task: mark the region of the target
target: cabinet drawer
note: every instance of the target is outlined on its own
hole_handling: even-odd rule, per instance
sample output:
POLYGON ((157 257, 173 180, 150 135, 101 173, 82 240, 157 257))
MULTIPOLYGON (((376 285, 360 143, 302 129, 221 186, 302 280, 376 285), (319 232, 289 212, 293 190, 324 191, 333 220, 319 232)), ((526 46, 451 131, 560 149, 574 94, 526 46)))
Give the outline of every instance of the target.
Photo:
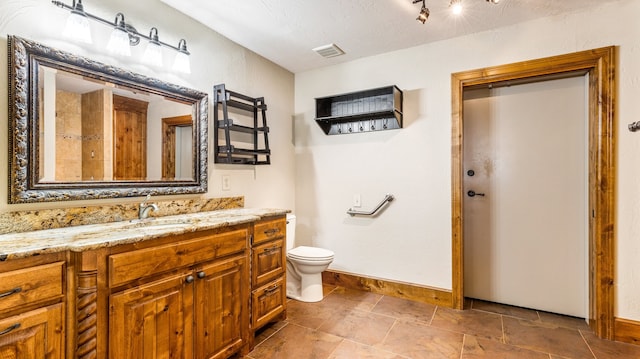
POLYGON ((63 294, 63 272, 64 262, 58 262, 2 273, 0 273, 0 312, 19 306, 21 307, 32 303, 39 302, 54 298, 63 294))
POLYGON ((286 300, 286 292, 284 279, 280 278, 252 292, 252 325, 254 330, 259 328, 284 312, 286 300))
POLYGON ((279 239, 254 247, 252 250, 252 286, 256 287, 284 274, 286 262, 284 243, 284 239, 279 239))
POLYGON ((253 244, 259 244, 263 242, 275 239, 284 237, 286 233, 286 219, 283 217, 277 219, 262 221, 255 224, 254 229, 254 233, 253 244))
POLYGON ((111 287, 117 286, 137 279, 161 273, 170 270, 193 265, 197 263, 223 257, 230 254, 244 251, 247 247, 247 229, 243 229, 223 233, 209 234, 204 232, 202 236, 195 239, 181 241, 174 243, 112 255, 108 259, 109 283, 111 287))
POLYGON ((11 317, 0 320, 0 358, 22 358, 27 359, 34 358, 60 359, 64 358, 65 346, 64 347, 63 304, 61 303, 37 309, 11 317))

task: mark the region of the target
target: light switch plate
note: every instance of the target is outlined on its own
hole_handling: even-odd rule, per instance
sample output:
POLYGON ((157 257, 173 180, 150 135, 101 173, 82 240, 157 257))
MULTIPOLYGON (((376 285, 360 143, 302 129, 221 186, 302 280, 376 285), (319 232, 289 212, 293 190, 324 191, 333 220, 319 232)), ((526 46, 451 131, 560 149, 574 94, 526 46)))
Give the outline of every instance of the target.
POLYGON ((228 175, 223 175, 221 176, 222 180, 222 190, 225 191, 229 191, 230 189, 230 179, 228 175))
POLYGON ((353 207, 357 207, 357 208, 361 207, 361 198, 360 194, 355 194, 353 198, 353 207))

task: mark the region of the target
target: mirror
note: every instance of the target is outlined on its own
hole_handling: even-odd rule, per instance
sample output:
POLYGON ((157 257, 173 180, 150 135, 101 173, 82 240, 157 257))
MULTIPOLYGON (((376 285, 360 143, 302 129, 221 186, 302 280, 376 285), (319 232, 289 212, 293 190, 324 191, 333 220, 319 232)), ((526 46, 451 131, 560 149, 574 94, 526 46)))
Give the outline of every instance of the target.
POLYGON ((156 195, 204 193, 207 187, 207 122, 208 100, 207 94, 150 78, 61 51, 15 36, 9 36, 9 62, 10 182, 9 203, 18 203, 156 195))

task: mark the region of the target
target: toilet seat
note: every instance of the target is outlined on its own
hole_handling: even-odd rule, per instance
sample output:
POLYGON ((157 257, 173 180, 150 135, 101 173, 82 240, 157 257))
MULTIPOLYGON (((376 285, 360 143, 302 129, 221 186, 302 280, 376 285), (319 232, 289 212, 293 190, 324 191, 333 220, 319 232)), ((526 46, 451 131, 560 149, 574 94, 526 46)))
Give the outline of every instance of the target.
POLYGON ((287 252, 287 257, 294 259, 299 259, 309 261, 325 261, 333 258, 335 254, 331 251, 326 249, 313 247, 303 246, 299 246, 287 252))

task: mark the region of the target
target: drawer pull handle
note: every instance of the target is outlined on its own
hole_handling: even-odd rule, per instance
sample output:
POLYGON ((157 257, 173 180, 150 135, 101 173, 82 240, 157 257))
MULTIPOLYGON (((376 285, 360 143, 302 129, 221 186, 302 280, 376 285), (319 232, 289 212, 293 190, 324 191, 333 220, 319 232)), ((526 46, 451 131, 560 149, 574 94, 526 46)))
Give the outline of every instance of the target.
POLYGON ((276 285, 275 286, 265 289, 264 295, 266 296, 270 296, 276 293, 280 286, 276 285))
POLYGON ((18 293, 22 291, 22 289, 21 287, 17 287, 13 289, 6 292, 0 294, 0 298, 2 298, 18 293))
POLYGON ((17 323, 5 329, 0 332, 0 336, 7 334, 11 332, 16 329, 17 329, 22 325, 19 323, 17 323))
POLYGON ((265 229, 264 234, 267 236, 272 236, 280 232, 280 229, 278 228, 274 228, 266 230, 265 229))
POLYGON ((275 246, 274 247, 266 248, 263 250, 263 254, 271 254, 279 251, 279 247, 275 246))
POLYGON ((192 275, 188 275, 185 280, 186 283, 190 283, 194 282, 194 277, 192 275))
POLYGON ((204 271, 201 271, 197 273, 197 277, 200 279, 204 278, 206 274, 205 273, 204 271))

